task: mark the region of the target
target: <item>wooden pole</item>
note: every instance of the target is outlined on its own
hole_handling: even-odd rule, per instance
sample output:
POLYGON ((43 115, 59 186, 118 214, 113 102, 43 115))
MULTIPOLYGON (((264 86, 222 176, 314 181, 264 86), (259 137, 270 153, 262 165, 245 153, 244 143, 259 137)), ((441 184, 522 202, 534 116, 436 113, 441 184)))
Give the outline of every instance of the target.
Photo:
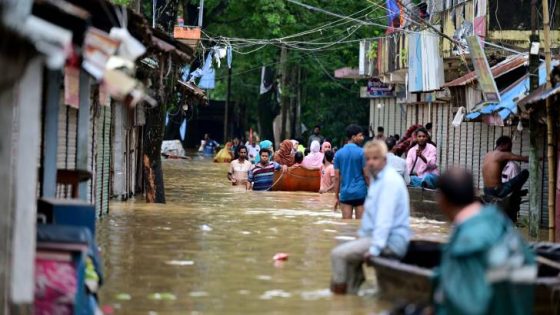
POLYGON ((289 100, 288 95, 288 87, 287 80, 288 76, 287 53, 287 49, 284 44, 281 49, 281 53, 280 60, 282 72, 281 77, 281 86, 282 90, 281 103, 281 132, 280 141, 286 140, 286 130, 289 100))
MULTIPOLYGON (((548 200, 547 204, 548 214, 549 241, 554 241, 555 223, 555 181, 556 177, 555 170, 555 159, 554 154, 555 150, 554 141, 554 123, 550 99, 547 97, 546 102, 547 128, 547 152, 548 174, 548 200)), ((543 17, 544 51, 545 55, 546 71, 547 80, 546 81, 546 87, 547 89, 551 87, 549 76, 551 69, 550 31, 549 10, 548 0, 542 0, 543 17)))
MULTIPOLYGON (((539 124, 534 117, 535 116, 531 114, 529 127, 530 133, 529 171, 530 172, 529 183, 529 237, 534 239, 538 238, 539 233, 541 202, 541 197, 539 163, 539 151, 538 147, 539 141, 539 124)), ((539 55, 537 50, 536 54, 530 54, 529 66, 530 84, 530 90, 533 91, 538 88, 538 79, 539 55)), ((530 51, 533 43, 540 43, 536 32, 537 26, 537 0, 532 0, 531 5, 531 24, 530 51)))

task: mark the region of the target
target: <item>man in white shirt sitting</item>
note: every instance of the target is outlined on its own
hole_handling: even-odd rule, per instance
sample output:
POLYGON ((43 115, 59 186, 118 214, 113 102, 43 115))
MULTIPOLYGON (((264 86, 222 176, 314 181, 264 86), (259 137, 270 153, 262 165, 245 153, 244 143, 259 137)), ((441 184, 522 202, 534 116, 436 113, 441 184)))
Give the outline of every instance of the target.
POLYGON ((364 206, 365 210, 358 233, 359 238, 342 244, 333 249, 331 253, 332 274, 331 291, 336 294, 357 294, 361 285, 365 279, 362 263, 372 256, 380 256, 402 258, 406 253, 411 235, 409 219, 410 212, 408 191, 404 182, 399 174, 391 167, 387 166, 387 148, 384 141, 374 140, 366 144, 364 148, 365 152, 367 169, 371 178, 367 196, 364 206))
POLYGON ((406 185, 410 185, 410 176, 407 170, 406 162, 403 158, 399 157, 392 153, 392 150, 397 143, 397 141, 392 135, 385 140, 388 149, 387 158, 387 164, 392 167, 402 176, 405 181, 406 185))

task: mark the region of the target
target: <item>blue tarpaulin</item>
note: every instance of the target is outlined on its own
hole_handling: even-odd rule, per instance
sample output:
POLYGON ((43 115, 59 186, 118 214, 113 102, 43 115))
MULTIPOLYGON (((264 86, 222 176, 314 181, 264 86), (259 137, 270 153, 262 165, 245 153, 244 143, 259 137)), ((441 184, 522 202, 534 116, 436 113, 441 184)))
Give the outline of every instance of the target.
POLYGON ((388 19, 388 23, 389 27, 394 25, 394 20, 396 19, 400 19, 400 8, 397 1, 395 0, 386 0, 386 4, 388 15, 387 14, 388 19))
MULTIPOLYGON (((517 103, 527 95, 528 95, 530 86, 530 80, 527 74, 500 93, 501 97, 501 101, 498 103, 483 102, 476 105, 473 110, 464 117, 467 121, 476 119, 484 115, 492 115, 497 113, 502 120, 506 120, 511 114, 517 114, 517 103)), ((539 66, 539 85, 546 83, 546 67, 544 63, 539 66)), ((553 66, 558 63, 557 61, 553 66)))

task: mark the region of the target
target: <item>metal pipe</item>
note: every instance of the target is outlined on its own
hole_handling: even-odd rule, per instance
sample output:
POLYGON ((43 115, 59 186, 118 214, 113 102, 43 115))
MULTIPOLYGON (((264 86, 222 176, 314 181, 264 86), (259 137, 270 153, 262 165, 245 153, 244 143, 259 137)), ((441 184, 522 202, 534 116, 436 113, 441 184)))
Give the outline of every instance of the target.
POLYGON ((203 26, 204 7, 204 0, 200 0, 199 9, 198 26, 201 27, 203 26))

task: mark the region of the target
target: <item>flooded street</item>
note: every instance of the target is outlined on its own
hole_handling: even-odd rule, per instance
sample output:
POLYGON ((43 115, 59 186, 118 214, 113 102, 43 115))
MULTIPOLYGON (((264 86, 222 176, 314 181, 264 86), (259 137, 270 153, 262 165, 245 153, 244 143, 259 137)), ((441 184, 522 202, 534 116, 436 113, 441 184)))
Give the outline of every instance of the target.
MULTIPOLYGON (((376 295, 373 271, 369 270, 366 290, 362 296, 331 296, 328 289, 330 277, 330 251, 336 244, 354 238, 359 222, 342 222, 339 214, 332 211, 334 196, 305 193, 291 193, 273 192, 258 193, 239 190, 229 185, 226 178, 227 166, 196 159, 192 161, 164 161, 165 182, 167 205, 148 205, 139 200, 112 204, 110 214, 98 223, 98 240, 104 257, 106 284, 101 291, 101 302, 114 308, 116 314, 300 314, 374 314, 388 307, 376 295), (287 252, 290 256, 284 264, 276 266, 272 258, 277 252, 287 252)), ((443 239, 447 231, 447 224, 425 219, 411 219, 415 236, 443 239)))

